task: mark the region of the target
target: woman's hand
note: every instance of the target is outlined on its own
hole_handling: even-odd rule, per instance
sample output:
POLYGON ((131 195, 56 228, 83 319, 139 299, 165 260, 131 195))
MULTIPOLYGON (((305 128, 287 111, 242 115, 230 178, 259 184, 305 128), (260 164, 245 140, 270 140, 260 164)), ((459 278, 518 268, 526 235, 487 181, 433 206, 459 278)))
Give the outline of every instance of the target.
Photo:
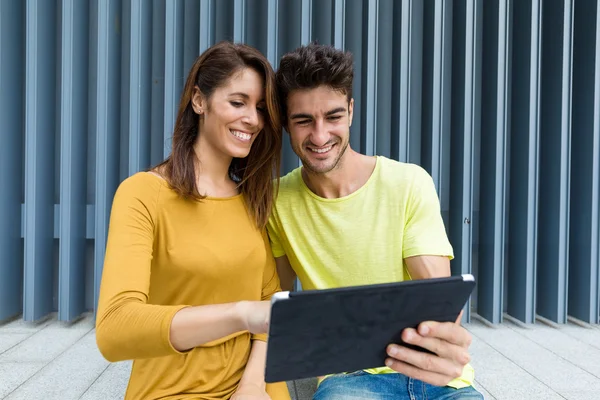
POLYGON ((247 383, 239 386, 230 399, 231 400, 271 400, 271 399, 264 389, 258 385, 247 383))

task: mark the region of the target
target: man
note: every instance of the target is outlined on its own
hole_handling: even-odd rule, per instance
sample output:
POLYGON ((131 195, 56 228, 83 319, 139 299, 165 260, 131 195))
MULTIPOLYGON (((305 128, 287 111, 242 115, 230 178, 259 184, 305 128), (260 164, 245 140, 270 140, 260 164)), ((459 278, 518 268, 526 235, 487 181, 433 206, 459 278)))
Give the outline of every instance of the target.
MULTIPOLYGON (((283 290, 290 290, 296 275, 305 289, 321 289, 344 286, 449 276, 453 250, 447 238, 433 181, 426 171, 416 165, 401 163, 382 157, 369 157, 356 152, 349 147, 349 133, 352 122, 354 101, 352 97, 353 67, 352 55, 328 46, 309 44, 283 56, 276 76, 285 126, 290 135, 292 148, 302 161, 302 165, 281 179, 278 196, 268 228, 283 290)), ((417 330, 410 329, 403 332, 403 341, 433 350, 436 356, 395 345, 388 346, 386 367, 324 377, 314 396, 314 400, 356 398, 366 399, 387 398, 402 399, 483 398, 472 386, 473 376, 468 350, 472 336, 458 323, 438 323, 430 321, 421 324, 417 330)))

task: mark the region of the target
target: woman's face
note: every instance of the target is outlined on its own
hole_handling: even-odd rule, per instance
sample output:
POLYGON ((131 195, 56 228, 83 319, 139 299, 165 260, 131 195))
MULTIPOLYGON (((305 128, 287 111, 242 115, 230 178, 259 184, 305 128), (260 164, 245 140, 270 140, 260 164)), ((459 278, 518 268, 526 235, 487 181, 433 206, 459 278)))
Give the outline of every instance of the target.
POLYGON ((197 87, 192 98, 192 105, 195 112, 200 115, 199 138, 201 147, 205 151, 207 146, 213 151, 227 157, 243 158, 248 156, 252 144, 263 128, 266 115, 265 95, 263 78, 253 69, 245 68, 234 74, 225 84, 214 91, 209 101, 204 99, 197 87))

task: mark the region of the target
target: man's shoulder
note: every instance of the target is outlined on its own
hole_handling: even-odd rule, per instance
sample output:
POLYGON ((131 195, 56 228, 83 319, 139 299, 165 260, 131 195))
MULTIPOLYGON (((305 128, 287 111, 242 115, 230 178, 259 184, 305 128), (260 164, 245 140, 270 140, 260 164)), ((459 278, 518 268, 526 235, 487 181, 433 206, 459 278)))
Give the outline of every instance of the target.
POLYGON ((303 183, 301 177, 301 166, 280 177, 277 199, 278 202, 285 199, 296 196, 301 193, 303 183))
POLYGON ((402 162, 385 157, 379 156, 378 158, 381 163, 381 174, 383 181, 389 184, 399 185, 405 188, 409 185, 415 184, 431 178, 430 174, 422 167, 413 163, 402 162))

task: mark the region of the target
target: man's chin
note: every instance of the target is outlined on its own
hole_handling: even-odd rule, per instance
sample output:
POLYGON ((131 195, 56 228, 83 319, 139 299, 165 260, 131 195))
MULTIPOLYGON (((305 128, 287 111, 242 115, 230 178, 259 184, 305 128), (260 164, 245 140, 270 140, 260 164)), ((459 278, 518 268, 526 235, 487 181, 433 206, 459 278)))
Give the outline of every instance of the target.
POLYGON ((301 159, 303 167, 313 174, 324 174, 329 172, 335 168, 335 162, 328 161, 321 163, 316 163, 309 160, 301 159))

